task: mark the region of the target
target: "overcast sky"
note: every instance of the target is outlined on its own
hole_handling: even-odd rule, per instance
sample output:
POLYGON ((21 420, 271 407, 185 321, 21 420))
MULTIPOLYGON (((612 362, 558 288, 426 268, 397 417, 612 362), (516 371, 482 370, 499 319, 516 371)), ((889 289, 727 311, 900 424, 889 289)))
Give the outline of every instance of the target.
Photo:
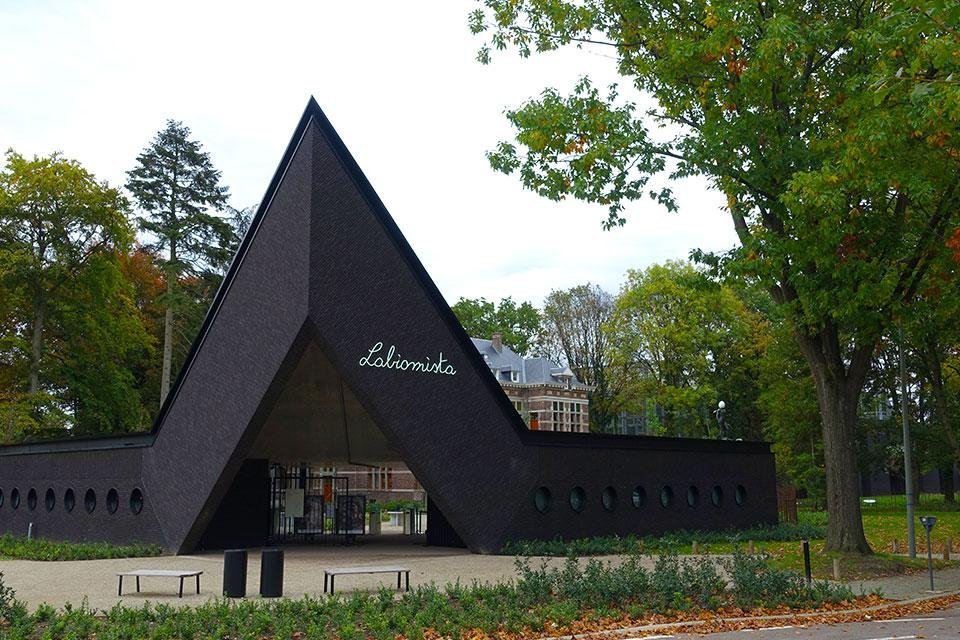
POLYGON ((259 202, 310 95, 314 95, 450 303, 462 296, 542 301, 547 292, 591 281, 616 292, 626 270, 669 259, 685 258, 692 248, 727 249, 736 241, 719 195, 697 179, 676 185, 682 210, 671 215, 647 200, 630 206, 625 228, 603 232, 604 207, 569 202, 554 203, 523 190, 516 178, 492 172, 483 154, 511 134, 502 113, 552 85, 565 92, 585 72, 604 84, 614 80, 612 60, 604 50, 563 52, 526 60, 501 52, 488 67, 474 61, 481 40, 468 32, 467 16, 476 4, 469 0, 437 0, 433 2, 215 2, 168 0, 161 2, 0 0, 0 148, 12 147, 22 154, 64 153, 113 185, 121 185, 137 154, 169 117, 184 121, 211 154, 238 208, 259 202))

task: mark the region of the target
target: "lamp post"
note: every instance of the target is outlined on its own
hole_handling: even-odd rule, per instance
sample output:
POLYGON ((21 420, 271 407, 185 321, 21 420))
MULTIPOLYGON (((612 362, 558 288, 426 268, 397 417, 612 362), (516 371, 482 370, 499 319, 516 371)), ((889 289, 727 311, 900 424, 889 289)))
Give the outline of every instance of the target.
POLYGON ((725 409, 726 405, 724 401, 720 400, 718 403, 717 408, 714 412, 718 423, 719 433, 720 439, 726 439, 727 424, 725 418, 725 409))
POLYGON ((916 558, 916 543, 914 515, 914 498, 912 468, 912 458, 910 429, 908 415, 908 407, 905 354, 902 326, 899 330, 900 386, 904 460, 907 527, 907 540, 909 557, 916 558))

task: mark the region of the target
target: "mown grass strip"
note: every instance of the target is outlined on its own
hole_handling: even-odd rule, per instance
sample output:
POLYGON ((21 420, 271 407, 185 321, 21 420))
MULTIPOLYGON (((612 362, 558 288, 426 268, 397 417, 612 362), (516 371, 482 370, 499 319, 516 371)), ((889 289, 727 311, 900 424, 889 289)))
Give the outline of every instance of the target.
POLYGON ((53 541, 40 538, 29 539, 4 533, 0 538, 0 558, 47 561, 82 560, 157 556, 163 554, 163 549, 157 545, 141 543, 135 543, 124 545, 115 545, 104 543, 81 543, 53 541))

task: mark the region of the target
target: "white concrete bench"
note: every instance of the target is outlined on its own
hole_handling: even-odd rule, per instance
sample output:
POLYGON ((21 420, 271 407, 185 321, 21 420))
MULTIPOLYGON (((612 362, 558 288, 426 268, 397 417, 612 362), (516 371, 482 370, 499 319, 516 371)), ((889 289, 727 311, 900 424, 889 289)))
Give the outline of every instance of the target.
POLYGON ((337 575, 350 575, 365 574, 388 573, 397 573, 397 589, 401 589, 401 577, 405 574, 405 590, 410 591, 409 580, 410 569, 405 567, 397 566, 360 566, 358 567, 348 567, 328 569, 324 571, 324 593, 328 593, 328 586, 331 594, 334 592, 334 580, 337 575))
POLYGON ((185 571, 179 570, 141 569, 137 570, 116 573, 119 578, 118 596, 122 596, 122 586, 124 576, 132 576, 136 578, 136 592, 140 593, 140 577, 172 577, 179 578, 179 597, 183 597, 183 591, 184 579, 190 577, 196 577, 196 593, 200 595, 200 576, 204 571, 189 570, 185 571))

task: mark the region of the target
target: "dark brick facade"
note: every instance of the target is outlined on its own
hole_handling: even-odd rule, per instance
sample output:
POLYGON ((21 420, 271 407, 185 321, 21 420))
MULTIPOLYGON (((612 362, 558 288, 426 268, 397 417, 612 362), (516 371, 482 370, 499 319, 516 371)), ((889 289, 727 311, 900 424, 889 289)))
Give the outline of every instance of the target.
MULTIPOLYGON (((702 529, 777 522, 773 456, 765 443, 660 439, 530 430, 511 404, 319 107, 311 101, 208 315, 151 435, 145 437, 6 448, 0 451, 0 530, 23 535, 32 521, 37 535, 59 539, 157 542, 176 552, 191 552, 223 522, 235 521, 244 505, 230 492, 245 478, 258 436, 307 349, 317 347, 339 376, 341 408, 347 395, 356 399, 389 446, 421 482, 452 531, 474 552, 498 552, 507 539, 654 532, 673 528, 702 529), (379 344, 402 352, 405 358, 369 358, 379 344), (143 492, 143 510, 134 515, 128 502, 133 489, 143 492), (63 509, 63 493, 72 487, 77 495, 73 512, 63 509), (636 486, 644 487, 646 499, 635 509, 630 498, 636 486), (84 509, 84 495, 91 488, 98 499, 91 514, 84 509), (661 507, 659 497, 664 486, 670 486, 674 499, 661 507), (49 486, 58 500, 48 512, 43 500, 49 486), (31 512, 26 500, 31 487, 37 490, 38 504, 31 512), (22 498, 18 509, 11 509, 10 493, 16 487, 22 498), (117 511, 106 509, 111 488, 117 491, 117 511), (719 506, 711 504, 711 491, 718 486, 723 494, 719 506), (686 503, 690 486, 697 499, 686 503)), ((335 407, 337 397, 320 398, 335 407)))

